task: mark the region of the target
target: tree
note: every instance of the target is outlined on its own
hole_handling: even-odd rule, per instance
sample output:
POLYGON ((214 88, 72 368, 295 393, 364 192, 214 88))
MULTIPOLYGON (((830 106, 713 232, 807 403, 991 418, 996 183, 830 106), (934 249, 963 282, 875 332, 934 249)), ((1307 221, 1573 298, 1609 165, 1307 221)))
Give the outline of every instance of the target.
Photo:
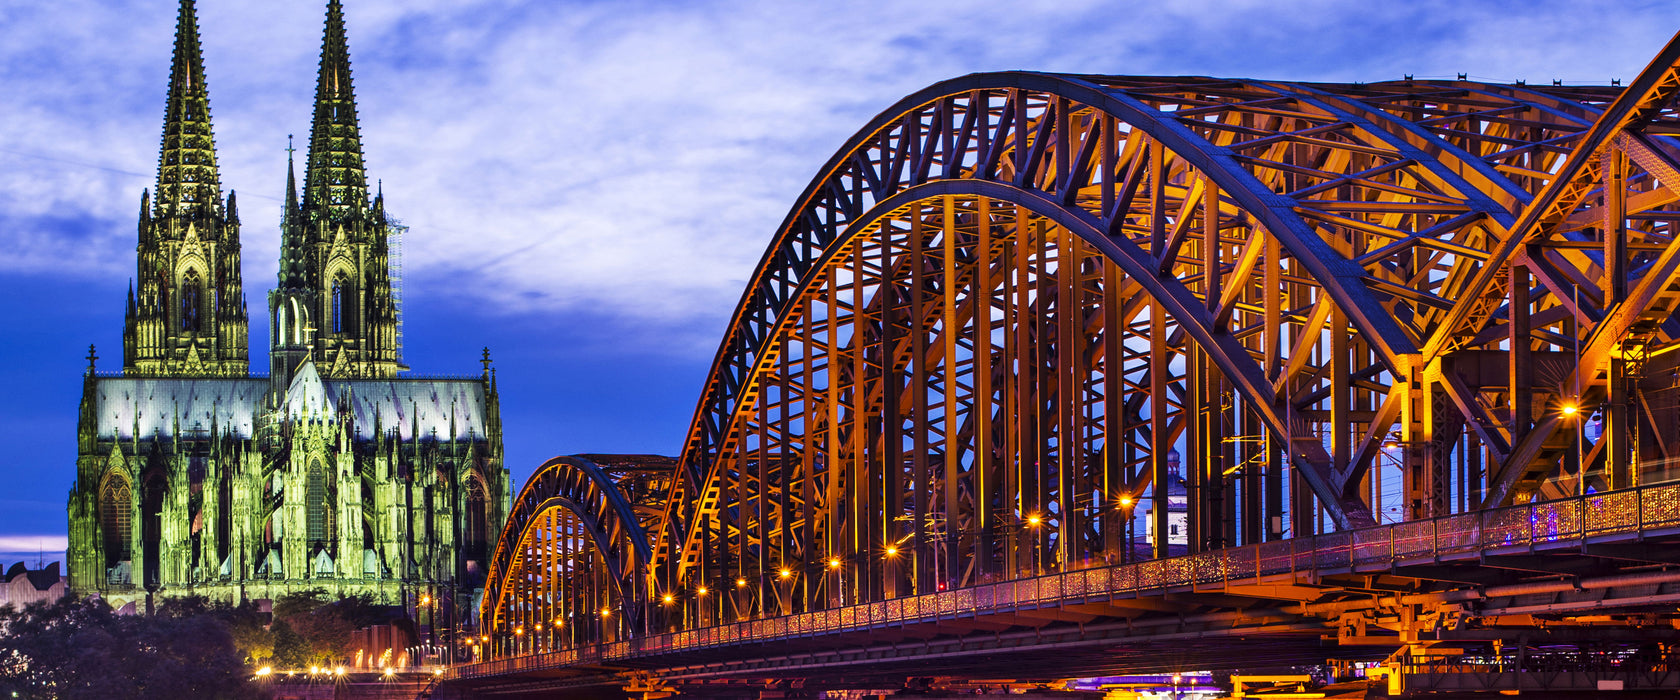
POLYGON ((331 600, 325 589, 312 589, 285 594, 274 602, 273 655, 278 665, 295 668, 342 663, 349 658, 353 631, 364 627, 389 622, 393 613, 389 607, 376 605, 370 595, 353 595, 331 600))
POLYGON ((294 631, 286 620, 276 620, 271 627, 273 643, 273 659, 275 664, 283 668, 305 668, 311 665, 312 657, 312 650, 308 641, 294 631))
POLYGON ((117 616, 103 601, 65 598, 53 603, 36 603, 20 610, 10 606, 0 607, 0 696, 78 700, 82 698, 202 698, 236 700, 267 697, 266 690, 249 681, 249 671, 220 610, 199 601, 166 606, 156 615, 117 616))

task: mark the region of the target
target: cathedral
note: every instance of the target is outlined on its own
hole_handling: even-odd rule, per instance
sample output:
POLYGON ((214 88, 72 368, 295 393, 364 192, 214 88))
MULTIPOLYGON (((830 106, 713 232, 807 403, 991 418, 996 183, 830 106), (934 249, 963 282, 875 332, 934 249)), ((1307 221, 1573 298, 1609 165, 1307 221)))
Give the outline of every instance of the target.
POLYGON ((397 226, 386 214, 383 194, 368 190, 342 10, 339 0, 329 0, 301 190, 289 155, 277 285, 267 296, 270 332, 268 376, 251 373, 237 197, 222 195, 194 2, 181 0, 156 184, 140 201, 136 275, 128 293, 121 374, 97 373, 91 350, 80 409, 77 474, 68 502, 70 587, 76 596, 100 596, 118 608, 151 605, 157 596, 199 595, 230 602, 272 600, 289 592, 322 588, 335 595, 370 594, 381 604, 423 606, 422 623, 456 624, 454 609, 466 616, 510 503, 509 473, 504 467, 497 381, 486 350, 479 376, 428 378, 411 376, 403 363, 398 299, 393 295, 392 238, 397 226))

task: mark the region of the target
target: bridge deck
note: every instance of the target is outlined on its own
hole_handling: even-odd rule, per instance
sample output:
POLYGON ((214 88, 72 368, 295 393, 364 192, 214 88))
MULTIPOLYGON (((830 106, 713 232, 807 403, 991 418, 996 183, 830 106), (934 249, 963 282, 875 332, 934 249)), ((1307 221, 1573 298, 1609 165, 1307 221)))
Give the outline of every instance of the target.
MULTIPOLYGON (((561 649, 455 667, 449 677, 470 684, 518 677, 596 685, 628 671, 657 669, 661 679, 695 679, 816 673, 891 674, 913 667, 933 675, 960 670, 971 677, 1032 678, 1044 664, 1064 675, 1076 667, 1093 673, 1315 663, 1327 658, 1380 658, 1409 640, 1382 622, 1382 609, 1408 605, 1440 610, 1473 608, 1484 619, 1589 609, 1629 610, 1680 601, 1680 574, 1662 569, 1672 550, 1661 545, 1680 541, 1680 483, 1662 485, 1113 566, 1105 565, 904 598, 663 633, 596 645, 561 649), (1369 628, 1344 624, 1351 617, 1370 620, 1369 628)), ((1498 637, 1497 630, 1456 630, 1443 619, 1428 639, 1498 637)))

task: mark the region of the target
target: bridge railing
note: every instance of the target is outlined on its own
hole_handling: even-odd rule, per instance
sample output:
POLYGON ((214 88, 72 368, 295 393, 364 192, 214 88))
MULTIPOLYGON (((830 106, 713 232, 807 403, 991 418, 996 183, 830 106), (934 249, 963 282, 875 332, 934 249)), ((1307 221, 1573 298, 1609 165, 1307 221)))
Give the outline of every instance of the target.
POLYGON ((1414 563, 1435 563, 1461 555, 1570 547, 1593 537, 1639 537, 1652 530, 1680 531, 1680 483, 1668 483, 1581 497, 1284 540, 1114 566, 1098 561, 1089 566, 1033 577, 850 606, 661 633, 620 641, 542 651, 454 667, 449 675, 454 678, 476 678, 743 644, 758 644, 846 632, 858 632, 982 616, 987 614, 1147 596, 1184 588, 1250 582, 1285 576, 1334 574, 1353 570, 1378 571, 1414 563))

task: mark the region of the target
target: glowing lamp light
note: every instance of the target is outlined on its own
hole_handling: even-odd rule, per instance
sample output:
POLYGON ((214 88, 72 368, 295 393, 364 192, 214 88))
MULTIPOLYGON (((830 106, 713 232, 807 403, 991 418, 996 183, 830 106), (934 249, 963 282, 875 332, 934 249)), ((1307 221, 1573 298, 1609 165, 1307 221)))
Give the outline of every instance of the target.
POLYGON ((829 559, 828 566, 831 569, 839 569, 841 566, 841 560, 837 557, 829 559))
POLYGON ((1124 507, 1130 507, 1133 503, 1133 498, 1129 495, 1122 495, 1119 499, 1119 504, 1124 507))
POLYGON ((1033 514, 1035 515, 1029 515, 1027 519, 1027 523, 1031 526, 1036 527, 1041 524, 1042 520, 1039 515, 1033 514))
POLYGON ((542 626, 540 623, 536 623, 534 627, 535 631, 539 632, 542 631, 542 626))
POLYGON ((313 666, 309 669, 311 674, 316 674, 320 672, 320 671, 319 667, 313 666))
POLYGON ((885 551, 886 556, 891 557, 896 557, 898 553, 898 549, 894 546, 888 546, 885 551))
POLYGON ((431 599, 429 595, 423 595, 420 601, 420 605, 425 606, 429 606, 431 602, 431 599))
POLYGON ((779 570, 779 578, 784 579, 788 579, 791 575, 791 570, 784 568, 779 570))
POLYGON ((481 641, 485 643, 487 643, 490 641, 489 637, 486 635, 481 637, 481 641))
POLYGON ((1563 415, 1568 416, 1576 414, 1579 409, 1578 407, 1572 404, 1567 404, 1562 407, 1561 411, 1563 415))
POLYGON ((611 618, 611 609, 604 608, 600 611, 600 615, 604 618, 611 618))
POLYGON ((1178 674, 1174 674, 1172 677, 1172 681, 1174 684, 1178 684, 1182 682, 1182 676, 1178 674))
POLYGON ((335 670, 335 675, 339 676, 343 676, 345 673, 345 667, 337 667, 335 670))
POLYGON ((390 668, 385 668, 382 674, 388 678, 394 675, 394 670, 390 668))
POLYGON ((702 596, 708 594, 708 590, 706 587, 702 586, 697 589, 697 594, 702 596))
POLYGON ((663 604, 669 605, 674 602, 674 596, 670 594, 665 594, 662 598, 663 604))
POLYGON ((736 583, 737 587, 744 587, 748 584, 745 578, 737 578, 736 583))
POLYGON ((269 676, 274 671, 270 666, 265 666, 258 669, 254 674, 259 677, 264 677, 269 676))

